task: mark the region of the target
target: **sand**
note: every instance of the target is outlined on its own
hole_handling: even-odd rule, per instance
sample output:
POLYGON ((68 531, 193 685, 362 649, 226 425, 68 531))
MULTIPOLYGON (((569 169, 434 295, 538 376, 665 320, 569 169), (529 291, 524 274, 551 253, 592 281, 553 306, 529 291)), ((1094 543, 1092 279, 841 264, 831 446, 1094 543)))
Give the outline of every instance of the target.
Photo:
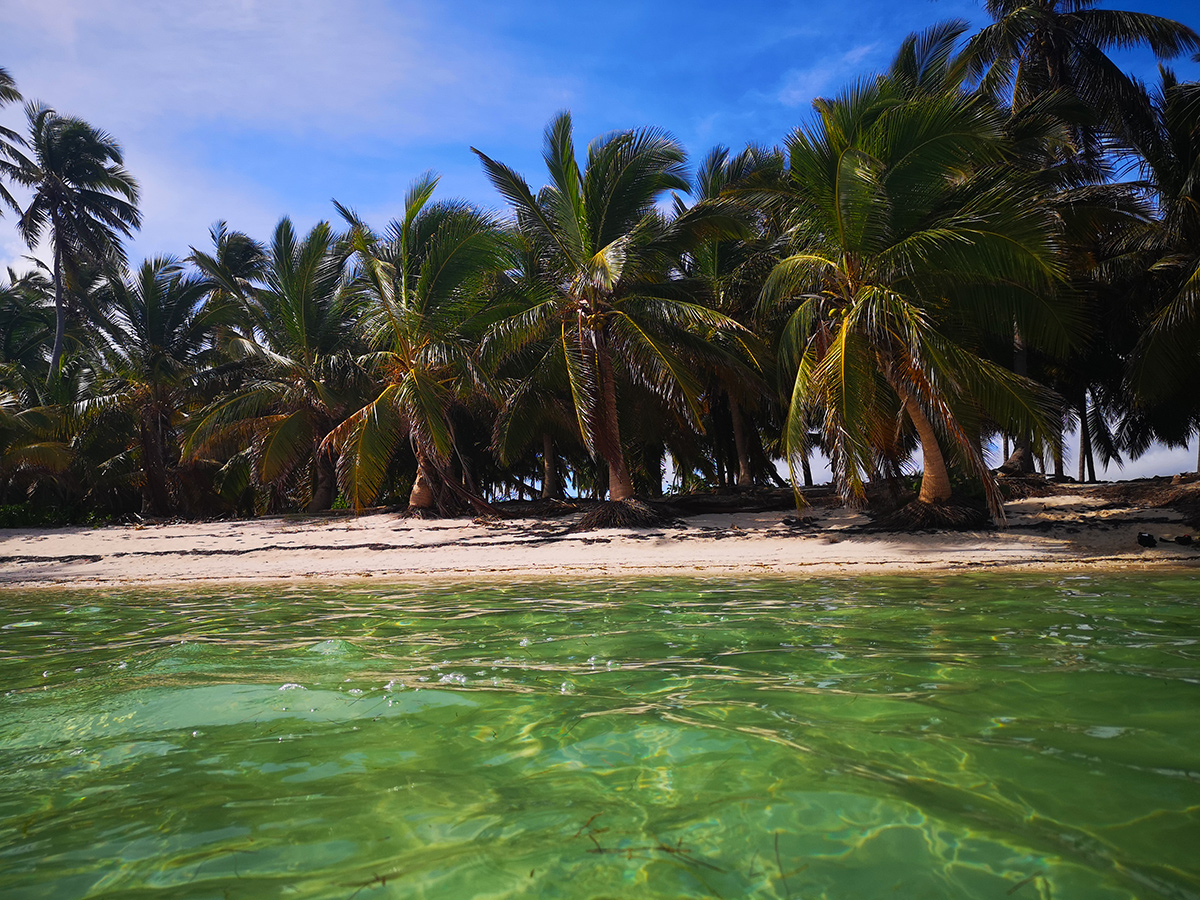
POLYGON ((1080 487, 1067 494, 1009 502, 1007 527, 984 532, 872 533, 866 515, 846 508, 809 508, 800 523, 794 511, 695 514, 670 527, 569 533, 571 519, 417 520, 390 514, 273 517, 246 521, 42 529, 0 529, 0 587, 107 586, 190 582, 207 583, 308 579, 323 581, 374 578, 402 581, 449 579, 463 581, 539 578, 578 580, 659 575, 773 576, 932 573, 980 570, 1087 570, 1200 565, 1200 546, 1186 546, 1167 540, 1189 531, 1181 515, 1173 510, 1112 502, 1100 489, 1080 487), (1138 532, 1150 532, 1160 540, 1153 550, 1138 545, 1138 532))

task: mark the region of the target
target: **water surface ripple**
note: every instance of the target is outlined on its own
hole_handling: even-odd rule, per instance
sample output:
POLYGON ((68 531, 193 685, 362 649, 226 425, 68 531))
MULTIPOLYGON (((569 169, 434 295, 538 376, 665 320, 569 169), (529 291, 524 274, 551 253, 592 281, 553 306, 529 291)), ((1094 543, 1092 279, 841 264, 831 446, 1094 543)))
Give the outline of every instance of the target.
POLYGON ((1111 577, 655 581, 561 585, 211 589, 0 593, 0 896, 7 898, 676 898, 1162 898, 1200 900, 1200 589, 1190 575, 1111 577))

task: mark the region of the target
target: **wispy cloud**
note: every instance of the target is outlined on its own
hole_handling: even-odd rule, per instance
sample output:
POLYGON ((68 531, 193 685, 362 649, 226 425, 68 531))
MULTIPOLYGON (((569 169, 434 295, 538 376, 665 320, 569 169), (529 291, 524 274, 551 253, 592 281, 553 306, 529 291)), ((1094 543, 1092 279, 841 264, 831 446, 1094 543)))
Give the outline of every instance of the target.
POLYGON ((216 122, 248 129, 285 128, 301 134, 323 133, 344 141, 392 129, 400 140, 434 132, 443 139, 468 122, 476 128, 480 118, 514 114, 532 98, 562 97, 564 85, 521 75, 502 49, 478 35, 455 34, 456 22, 436 20, 428 3, 345 0, 334 5, 323 0, 209 0, 203 3, 164 3, 153 0, 8 0, 0 10, 0 25, 18 51, 8 51, 7 65, 20 82, 56 104, 126 129, 174 118, 174 128, 216 122))
POLYGON ((808 68, 788 70, 783 76, 774 98, 787 107, 803 107, 831 87, 838 87, 842 82, 859 74, 861 64, 875 53, 878 48, 878 42, 857 46, 830 61, 808 68))
MULTIPOLYGON (((246 229, 275 221, 282 213, 329 215, 330 178, 302 176, 322 163, 345 169, 352 159, 368 159, 382 174, 373 181, 386 184, 390 169, 404 167, 403 182, 425 168, 440 167, 435 148, 484 141, 522 126, 535 135, 550 112, 571 102, 573 79, 542 77, 537 66, 522 65, 512 47, 437 6, 408 0, 209 0, 199 3, 172 3, 159 0, 8 0, 0 6, 0 32, 7 37, 4 64, 27 97, 43 99, 64 113, 78 115, 114 134, 125 148, 127 166, 142 184, 144 225, 134 253, 185 252, 188 244, 201 242, 217 216, 246 229), (272 166, 257 163, 269 153, 272 166)), ((4 124, 20 128, 19 110, 4 111, 4 124)), ((13 260, 11 230, 6 230, 2 251, 13 260)))

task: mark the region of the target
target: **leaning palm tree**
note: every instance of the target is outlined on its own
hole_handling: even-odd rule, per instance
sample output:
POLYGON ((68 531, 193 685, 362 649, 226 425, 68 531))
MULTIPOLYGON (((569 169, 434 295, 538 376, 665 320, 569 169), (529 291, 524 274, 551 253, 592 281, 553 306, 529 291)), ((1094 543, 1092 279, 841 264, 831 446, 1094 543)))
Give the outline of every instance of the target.
POLYGON ((864 481, 895 441, 896 429, 908 422, 917 433, 924 469, 919 502, 938 505, 952 498, 948 453, 984 486, 992 513, 1002 516, 999 493, 983 459, 978 437, 983 416, 1052 434, 1053 408, 1046 392, 979 355, 979 336, 1018 320, 1029 334, 1049 332, 1056 322, 1041 300, 1057 276, 1054 241, 1047 215, 1027 184, 1003 177, 1003 117, 985 103, 958 90, 914 91, 911 82, 892 76, 857 85, 834 100, 816 100, 817 121, 787 139, 788 174, 781 186, 760 191, 761 200, 789 208, 793 223, 790 253, 773 271, 764 288, 764 305, 792 308, 779 351, 782 358, 793 362, 794 377, 784 441, 789 460, 800 456, 809 440, 808 417, 818 414, 839 487, 848 501, 864 497, 864 481))
POLYGON ((609 500, 626 502, 636 493, 621 438, 618 391, 622 383, 638 382, 698 419, 699 382, 677 349, 691 335, 696 350, 703 343, 697 334, 708 328, 739 329, 729 318, 691 301, 687 290, 670 279, 679 255, 694 241, 699 226, 714 215, 712 208, 685 212, 668 222, 655 207, 668 190, 689 191, 683 148, 667 134, 653 129, 615 133, 591 143, 584 169, 577 162, 570 114, 561 112, 546 129, 544 156, 551 182, 535 195, 520 174, 475 149, 490 180, 514 210, 518 227, 541 256, 542 289, 528 308, 498 324, 491 340, 514 348, 552 336, 569 385, 579 432, 589 452, 607 464, 609 500))
POLYGON ((7 171, 11 180, 33 190, 33 198, 18 222, 19 232, 32 249, 48 230, 51 245, 53 282, 55 290, 56 328, 47 381, 56 379, 62 357, 67 319, 67 299, 64 292, 64 279, 74 274, 84 260, 124 259, 119 236, 129 236, 140 223, 137 183, 123 167, 123 154, 115 139, 78 118, 61 116, 48 106, 30 103, 26 108, 29 125, 28 156, 7 171))
POLYGON ((227 317, 228 309, 209 303, 205 281, 184 274, 180 263, 170 257, 148 260, 129 278, 110 277, 97 291, 96 304, 103 312, 98 325, 103 335, 95 340, 91 364, 95 376, 91 396, 77 404, 82 419, 118 411, 133 416, 138 434, 130 441, 143 471, 144 510, 153 515, 168 515, 176 509, 171 488, 172 470, 179 461, 179 435, 191 405, 196 373, 210 366, 216 354, 213 344, 215 330, 227 317))
MULTIPOLYGON (((236 454, 247 441, 255 480, 282 493, 294 481, 310 512, 329 510, 337 495, 335 459, 320 447, 331 430, 362 404, 365 375, 355 360, 361 349, 358 326, 362 311, 361 293, 345 272, 350 246, 323 221, 301 239, 286 217, 278 224, 261 270, 262 286, 249 285, 223 253, 226 262, 199 253, 192 256, 203 272, 219 286, 216 296, 235 291, 245 305, 245 335, 228 340, 224 348, 243 362, 241 385, 220 395, 200 416, 184 453, 199 453, 229 444, 236 454)), ((230 243, 218 229, 217 249, 230 243)))
POLYGON ((362 360, 381 385, 370 401, 348 417, 326 437, 325 447, 337 453, 340 486, 356 509, 375 501, 384 486, 391 464, 404 440, 409 442, 417 463, 408 506, 411 514, 448 511, 466 501, 480 507, 484 501, 460 483, 451 471, 458 453, 453 412, 470 395, 488 391, 488 380, 478 361, 478 341, 490 321, 491 285, 510 264, 512 251, 498 221, 465 203, 454 201, 430 202, 439 179, 428 172, 416 180, 406 193, 403 216, 393 221, 383 235, 374 234, 351 210, 338 206, 351 226, 349 241, 358 261, 367 306, 366 329, 371 351, 362 360))

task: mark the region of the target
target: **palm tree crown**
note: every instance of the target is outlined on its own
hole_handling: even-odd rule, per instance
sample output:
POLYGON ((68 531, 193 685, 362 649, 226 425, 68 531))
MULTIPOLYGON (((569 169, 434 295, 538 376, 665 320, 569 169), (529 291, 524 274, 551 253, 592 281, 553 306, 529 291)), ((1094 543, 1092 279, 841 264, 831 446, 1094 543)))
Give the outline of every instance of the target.
POLYGON ((403 439, 409 440, 418 465, 409 501, 413 511, 453 505, 446 491, 480 502, 446 472, 457 447, 451 411, 458 401, 475 392, 488 392, 487 377, 478 361, 478 340, 490 322, 491 284, 511 263, 511 245, 496 219, 461 201, 431 202, 438 179, 429 172, 409 186, 402 217, 392 222, 383 236, 375 234, 350 210, 338 207, 352 227, 349 241, 358 259, 366 302, 366 333, 372 351, 363 361, 383 386, 371 401, 351 415, 329 435, 325 444, 339 452, 339 481, 356 508, 373 501, 383 486, 389 466, 403 439))
POLYGON ((496 342, 515 348, 551 335, 572 393, 580 434, 588 450, 608 464, 610 500, 632 498, 634 490, 621 441, 617 394, 619 381, 642 385, 695 415, 698 383, 672 345, 699 327, 738 327, 726 317, 693 302, 669 279, 681 252, 693 242, 709 211, 687 211, 668 223, 655 205, 669 190, 689 191, 683 148, 666 133, 653 129, 618 132, 597 140, 588 147, 586 167, 581 168, 576 157, 570 114, 562 112, 546 127, 544 155, 550 182, 535 195, 520 174, 475 149, 491 182, 514 208, 517 225, 538 254, 539 289, 533 292, 527 309, 507 319, 494 333, 496 342))
POLYGON ((997 162, 1004 156, 1002 117, 987 104, 960 91, 925 91, 917 81, 894 70, 890 76, 859 84, 834 100, 816 100, 817 121, 788 138, 789 170, 781 187, 761 194, 766 202, 781 202, 793 212, 791 254, 776 267, 763 291, 765 304, 795 304, 779 351, 795 373, 784 441, 789 458, 799 457, 808 438, 806 422, 811 413, 820 414, 836 477, 846 497, 861 496, 864 476, 876 471, 896 440, 896 425, 907 418, 916 430, 924 460, 921 501, 942 502, 952 494, 942 448, 943 442, 985 486, 994 512, 999 513, 999 498, 978 446, 980 415, 988 411, 1000 421, 1027 421, 1044 429, 1049 417, 1045 394, 977 353, 980 332, 1010 327, 1015 315, 1031 333, 1053 318, 1034 315, 1056 273, 1052 231, 1029 186, 997 176, 997 162))
POLYGON ((124 168, 122 150, 112 137, 77 118, 61 116, 49 107, 30 103, 26 108, 29 125, 29 156, 11 170, 10 179, 33 190, 33 198, 18 222, 19 232, 32 249, 49 229, 52 247, 57 323, 48 379, 56 377, 62 355, 67 312, 63 278, 74 275, 83 257, 98 261, 110 258, 125 259, 118 235, 129 236, 140 223, 137 183, 124 168))

